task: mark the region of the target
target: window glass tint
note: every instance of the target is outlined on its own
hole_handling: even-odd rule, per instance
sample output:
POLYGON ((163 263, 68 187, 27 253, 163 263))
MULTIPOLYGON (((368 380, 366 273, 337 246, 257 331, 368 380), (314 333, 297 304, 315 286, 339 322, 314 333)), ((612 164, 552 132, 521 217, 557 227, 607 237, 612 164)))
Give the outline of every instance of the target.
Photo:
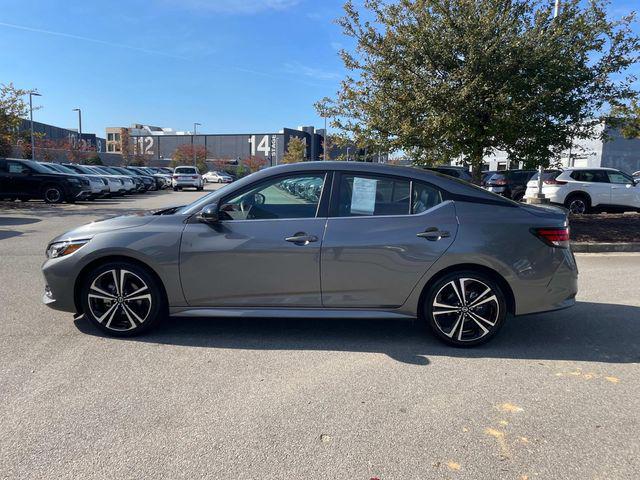
POLYGON ((311 218, 315 217, 322 192, 325 176, 324 174, 299 174, 294 176, 280 177, 264 182, 232 198, 225 200, 220 208, 220 215, 223 220, 279 219, 292 218, 311 218))
MULTIPOLYGON (((560 176, 561 171, 557 170, 553 170, 549 171, 544 171, 542 177, 543 181, 552 180, 554 180, 559 174, 560 176)), ((535 172, 528 181, 533 181, 533 180, 537 181, 539 176, 538 172, 535 172)))
POLYGON ((412 207, 412 213, 417 214, 421 213, 433 207, 442 202, 441 192, 437 189, 430 185, 418 182, 413 182, 412 207))
POLYGON ((410 182, 406 180, 400 180, 383 177, 368 176, 342 175, 340 189, 339 216, 401 215, 408 215, 410 210, 410 182))
POLYGON ((578 170, 572 172, 570 176, 575 180, 585 182, 604 183, 608 183, 609 179, 604 171, 598 170, 578 170))
POLYGON ((633 178, 621 172, 607 171, 608 176, 610 183, 621 184, 633 184, 633 178))
POLYGON ((195 168, 193 167, 180 167, 176 168, 174 173, 179 174, 196 174, 197 172, 195 168))
POLYGON ((9 173, 20 174, 27 173, 31 170, 29 168, 21 163, 17 162, 8 161, 7 164, 9 173))

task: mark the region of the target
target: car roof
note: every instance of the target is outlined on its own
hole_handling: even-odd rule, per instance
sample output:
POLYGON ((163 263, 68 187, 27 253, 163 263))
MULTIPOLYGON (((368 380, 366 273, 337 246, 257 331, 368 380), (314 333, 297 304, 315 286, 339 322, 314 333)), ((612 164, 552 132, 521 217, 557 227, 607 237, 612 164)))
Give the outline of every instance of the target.
POLYGON ((571 171, 590 170, 595 170, 612 171, 617 171, 617 169, 609 167, 563 167, 565 168, 560 168, 564 171, 571 171))

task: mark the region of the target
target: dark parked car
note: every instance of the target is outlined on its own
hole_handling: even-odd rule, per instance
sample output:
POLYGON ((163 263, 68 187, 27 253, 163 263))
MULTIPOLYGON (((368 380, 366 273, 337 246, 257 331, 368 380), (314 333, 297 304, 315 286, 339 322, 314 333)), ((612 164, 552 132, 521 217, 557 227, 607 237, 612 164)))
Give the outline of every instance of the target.
POLYGON ((577 268, 570 247, 566 211, 515 203, 463 181, 417 169, 359 162, 303 162, 266 168, 198 199, 191 205, 93 222, 51 240, 43 268, 46 283, 43 301, 52 308, 84 314, 86 319, 108 334, 124 336, 140 333, 156 325, 163 316, 192 317, 223 316, 242 318, 246 317, 383 318, 424 320, 437 337, 450 344, 464 346, 478 345, 492 337, 510 315, 523 315, 573 306, 577 289, 577 268), (309 184, 311 178, 321 184, 320 196, 300 197, 288 184, 309 184))
POLYGON ((484 182, 483 187, 489 191, 511 199, 517 201, 521 201, 524 197, 528 182, 536 172, 535 170, 517 170, 506 170, 495 173, 484 182))
POLYGON ((433 167, 424 167, 425 169, 437 172, 445 175, 472 183, 473 178, 469 171, 465 167, 445 166, 437 166, 433 167))
POLYGON ((79 176, 56 173, 32 160, 10 159, 0 158, 0 197, 6 199, 19 199, 23 200, 36 199, 42 199, 48 203, 60 203, 65 201, 69 203, 88 198, 92 193, 89 179, 79 176))

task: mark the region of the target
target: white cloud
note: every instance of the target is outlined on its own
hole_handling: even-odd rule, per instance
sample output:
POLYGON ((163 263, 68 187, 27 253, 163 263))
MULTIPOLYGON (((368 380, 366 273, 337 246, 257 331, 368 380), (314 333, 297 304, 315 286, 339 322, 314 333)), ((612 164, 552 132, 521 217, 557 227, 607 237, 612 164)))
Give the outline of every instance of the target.
POLYGON ((284 10, 299 4, 302 0, 177 0, 162 0, 163 3, 178 7, 184 7, 201 10, 207 10, 213 12, 232 14, 252 14, 261 12, 267 10, 284 10))
POLYGON ((286 72, 292 74, 296 74, 320 80, 334 80, 339 78, 342 76, 338 73, 324 70, 306 65, 301 64, 297 62, 291 63, 285 63, 284 68, 286 72))

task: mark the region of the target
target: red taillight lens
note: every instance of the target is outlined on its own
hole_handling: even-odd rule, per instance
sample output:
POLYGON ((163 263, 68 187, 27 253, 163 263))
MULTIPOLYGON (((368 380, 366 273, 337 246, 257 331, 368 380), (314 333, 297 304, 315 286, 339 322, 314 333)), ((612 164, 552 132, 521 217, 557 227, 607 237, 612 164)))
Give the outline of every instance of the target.
POLYGON ((497 185, 502 186, 507 185, 507 180, 505 179, 497 179, 493 181, 488 182, 492 185, 497 185))
POLYGON ((560 181, 553 179, 547 179, 549 180, 544 180, 543 183, 547 185, 564 185, 568 183, 565 181, 560 181))
POLYGON ((172 177, 172 178, 177 179, 179 176, 180 175, 174 174, 172 177))
POLYGON ((544 227, 542 228, 535 228, 531 230, 535 235, 550 246, 561 248, 569 248, 569 240, 570 236, 568 227, 544 227))
POLYGON ((194 179, 194 180, 199 178, 197 177, 199 176, 193 176, 192 179, 194 179))

